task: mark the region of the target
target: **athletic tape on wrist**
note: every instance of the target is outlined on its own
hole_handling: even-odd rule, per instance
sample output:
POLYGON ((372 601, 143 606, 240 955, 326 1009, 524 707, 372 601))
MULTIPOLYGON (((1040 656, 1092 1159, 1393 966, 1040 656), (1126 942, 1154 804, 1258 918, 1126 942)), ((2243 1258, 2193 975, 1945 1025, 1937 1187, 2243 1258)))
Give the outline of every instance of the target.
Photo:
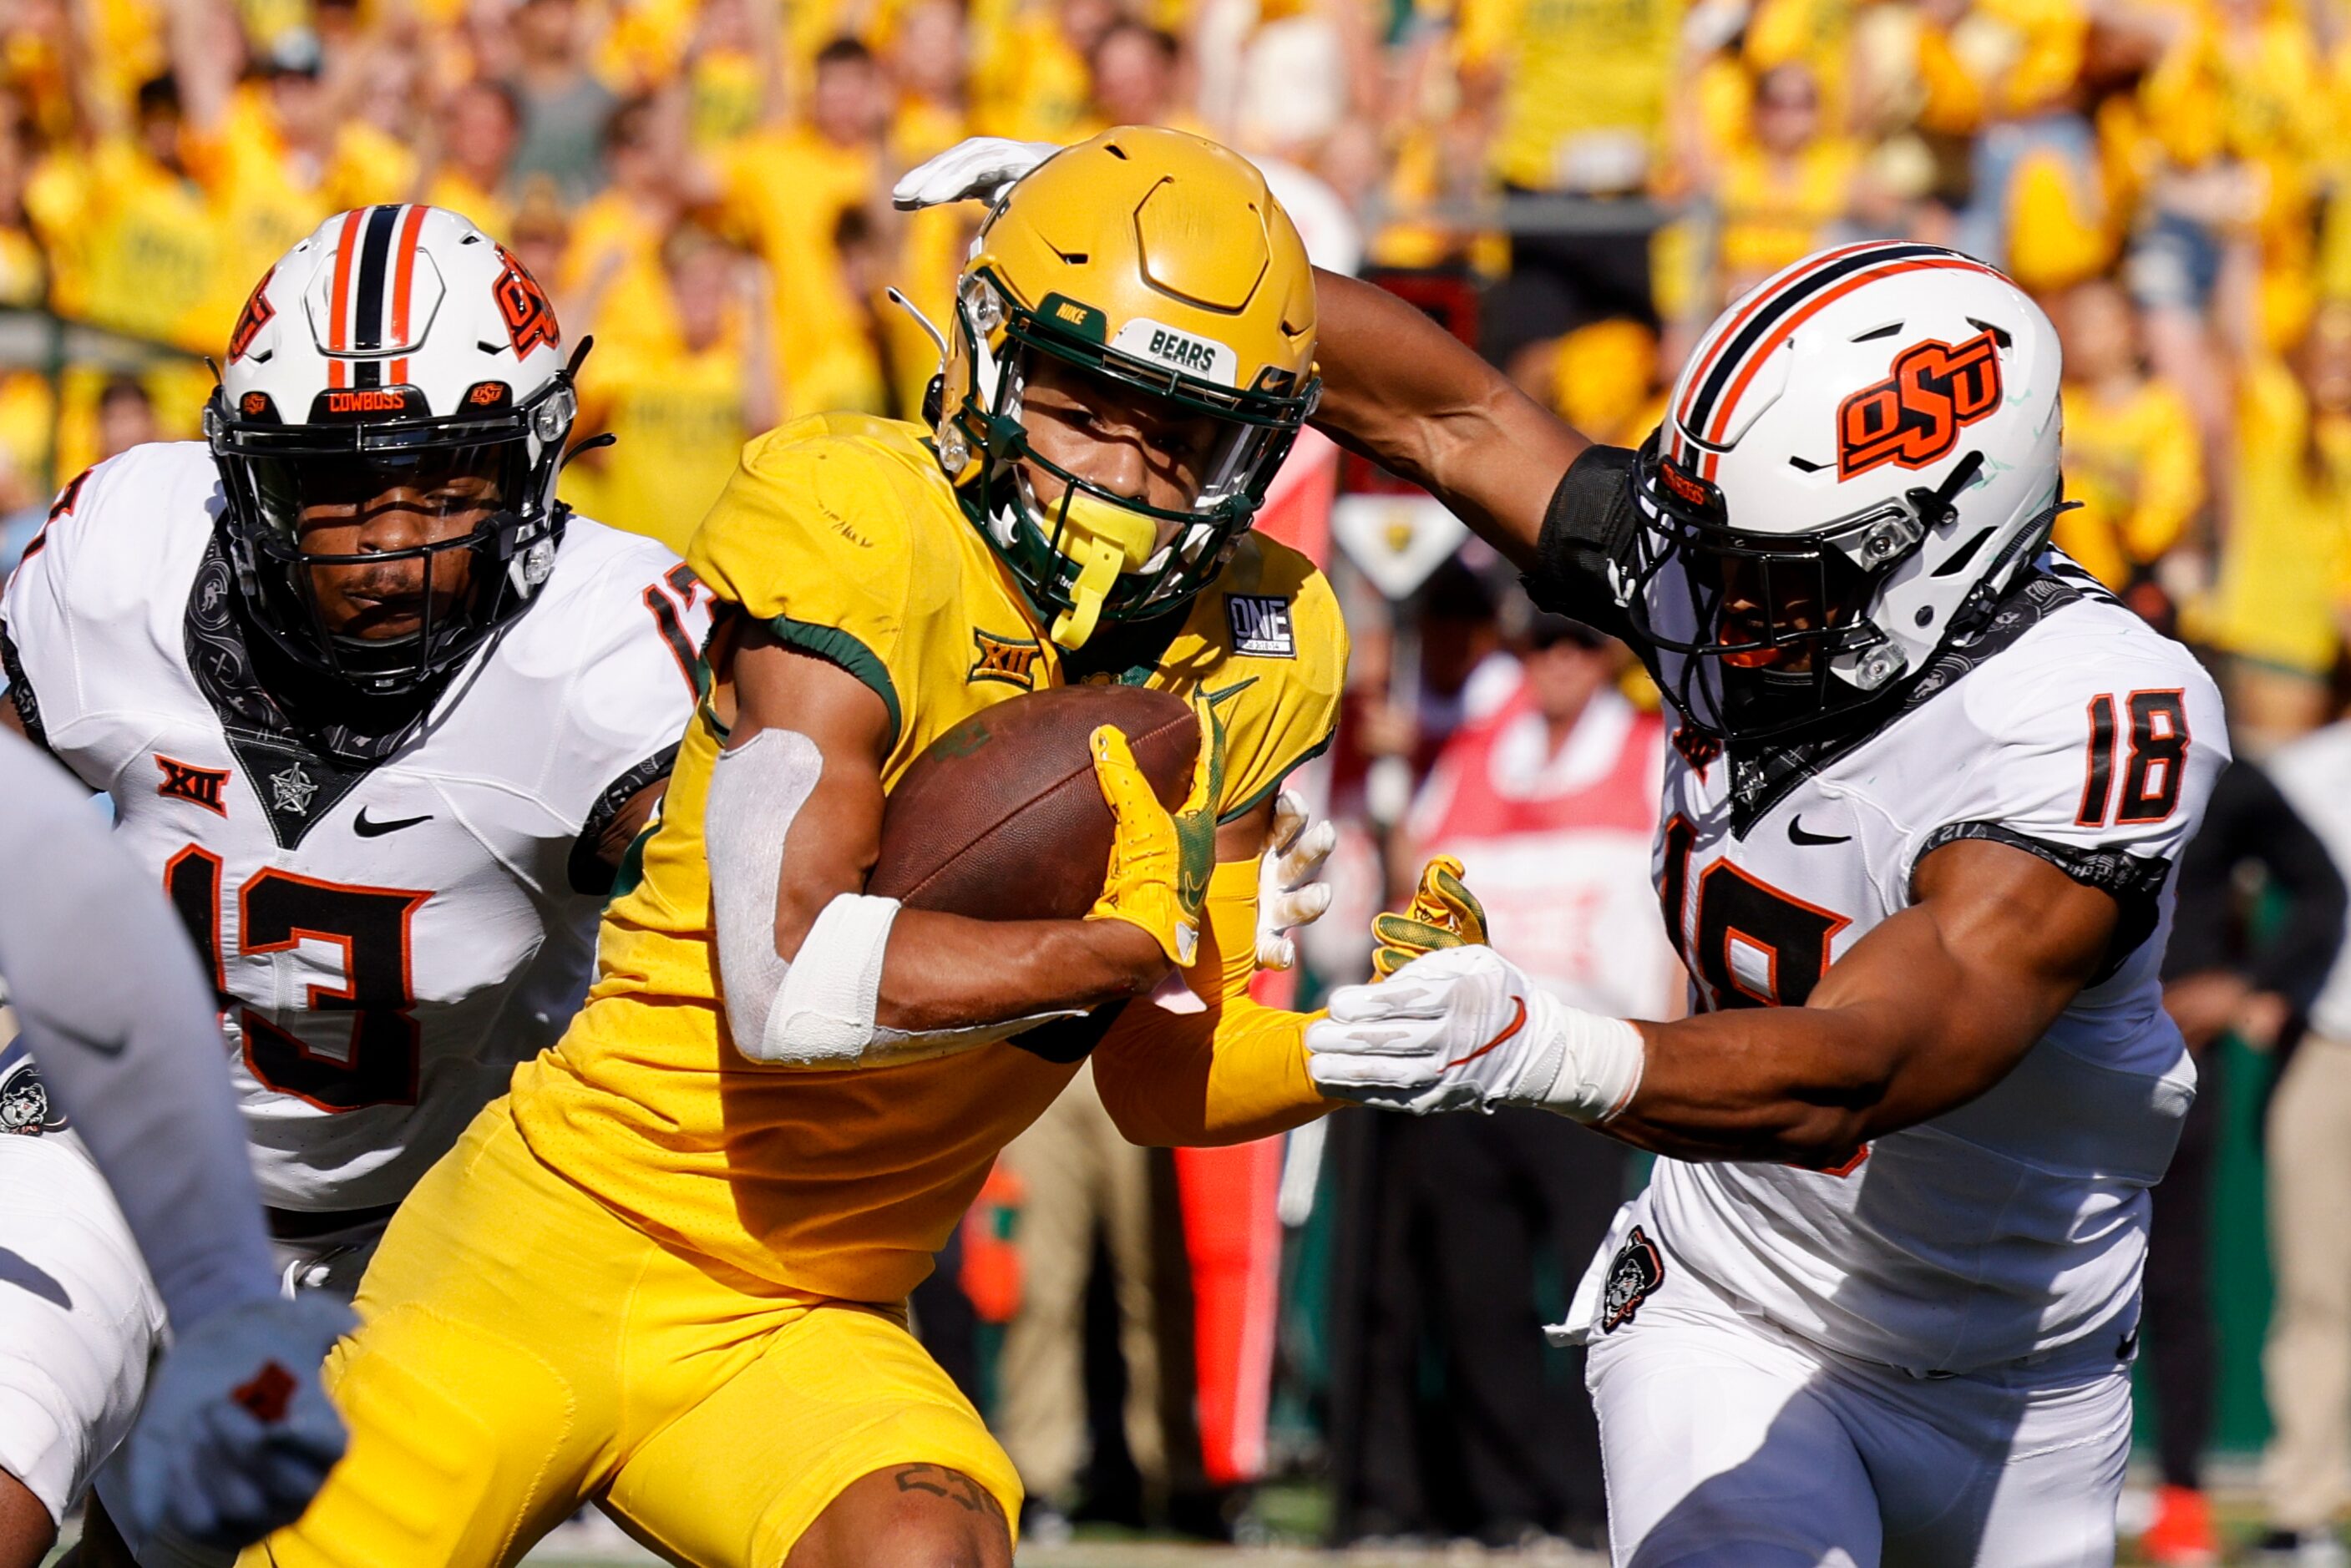
POLYGON ((1583 1123, 1604 1124, 1619 1113, 1636 1093, 1646 1064, 1646 1041, 1637 1029, 1628 1022, 1582 1012, 1539 993, 1535 1009, 1541 1024, 1554 1032, 1561 1044, 1554 1077, 1533 1103, 1583 1123))
POLYGON ((890 930, 901 907, 897 899, 846 893, 839 895, 820 913, 791 964, 768 1017, 760 1046, 761 1060, 793 1065, 854 1065, 874 1042, 880 982, 890 930))

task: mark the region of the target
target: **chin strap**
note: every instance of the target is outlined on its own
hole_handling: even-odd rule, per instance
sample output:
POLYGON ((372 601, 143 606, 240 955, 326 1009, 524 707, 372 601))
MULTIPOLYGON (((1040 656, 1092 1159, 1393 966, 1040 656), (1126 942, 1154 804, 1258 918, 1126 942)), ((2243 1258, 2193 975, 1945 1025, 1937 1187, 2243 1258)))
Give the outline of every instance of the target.
POLYGON ((1049 634, 1057 645, 1069 650, 1081 647, 1094 632, 1103 605, 1119 576, 1142 568, 1157 551, 1157 531, 1151 520, 1074 486, 1065 493, 1060 506, 1061 523, 1054 541, 1061 553, 1077 564, 1080 570, 1068 589, 1072 604, 1056 618, 1049 634))

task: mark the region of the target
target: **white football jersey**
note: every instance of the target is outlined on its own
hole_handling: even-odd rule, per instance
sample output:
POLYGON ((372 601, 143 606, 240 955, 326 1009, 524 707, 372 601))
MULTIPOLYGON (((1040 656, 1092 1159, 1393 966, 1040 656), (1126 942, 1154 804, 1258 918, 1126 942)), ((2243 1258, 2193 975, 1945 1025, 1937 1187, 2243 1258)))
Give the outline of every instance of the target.
POLYGON ((1983 837, 2038 854, 2116 897, 2124 914, 2108 964, 2002 1082, 1958 1111, 1876 1141, 1846 1169, 1822 1172, 1774 1164, 1657 1162, 1649 1199, 1661 1247, 1747 1308, 1837 1352, 1922 1373, 1966 1371, 2032 1355, 2098 1333, 2131 1334, 2146 1239, 2147 1191, 2164 1172, 2194 1089, 2194 1068, 2161 1003, 2158 972, 2170 919, 2170 868, 2197 826, 2228 747, 2218 693, 2190 655, 2112 600, 2074 565, 2053 555, 2006 600, 1978 639, 1937 659, 1892 717, 1855 742, 1725 759, 1695 749, 1669 759, 1655 869, 1662 902, 1692 977, 1694 1009, 1802 1003, 1827 968, 1876 925, 1913 903, 1910 880, 1921 858, 1956 838, 1983 837))
POLYGON ((232 608, 235 588, 213 527, 222 504, 213 458, 193 442, 141 446, 98 466, 67 489, 0 601, 16 695, 29 729, 90 787, 110 795, 120 834, 152 867, 212 964, 265 1199, 277 1208, 330 1212, 396 1203, 524 1060, 559 1034, 585 990, 608 874, 591 846, 628 797, 666 773, 695 698, 694 664, 708 624, 708 596, 662 545, 574 516, 537 601, 450 680, 423 723, 371 764, 308 743, 261 692, 232 608))

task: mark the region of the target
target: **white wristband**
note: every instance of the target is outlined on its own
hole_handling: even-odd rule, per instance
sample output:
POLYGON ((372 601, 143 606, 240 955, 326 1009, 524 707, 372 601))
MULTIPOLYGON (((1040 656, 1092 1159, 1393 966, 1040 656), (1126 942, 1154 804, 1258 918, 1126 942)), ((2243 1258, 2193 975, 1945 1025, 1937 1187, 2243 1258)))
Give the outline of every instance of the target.
POLYGON ((1556 1032, 1561 1044, 1556 1076, 1529 1102, 1581 1122, 1604 1124, 1619 1113, 1637 1091, 1646 1064, 1646 1042, 1640 1032, 1628 1022, 1583 1012, 1546 997, 1538 997, 1537 1012, 1551 1014, 1540 1022, 1556 1032))
POLYGON ((817 917, 789 968, 767 1020, 756 1059, 798 1066, 854 1066, 874 1041, 878 991, 890 930, 901 906, 895 898, 845 893, 837 895, 817 917))

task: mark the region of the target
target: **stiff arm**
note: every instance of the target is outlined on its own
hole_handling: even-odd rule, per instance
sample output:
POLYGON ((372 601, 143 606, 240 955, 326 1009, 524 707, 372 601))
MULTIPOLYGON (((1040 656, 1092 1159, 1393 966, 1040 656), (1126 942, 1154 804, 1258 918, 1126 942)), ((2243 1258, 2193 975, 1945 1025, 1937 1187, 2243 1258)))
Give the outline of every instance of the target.
POLYGON ((162 890, 115 840, 81 788, 51 760, 13 735, 0 739, 0 863, 11 867, 12 894, 0 901, 0 961, 26 1042, 41 1072, 110 1185, 172 1320, 181 1332, 219 1310, 277 1296, 271 1255, 210 987, 162 890))

